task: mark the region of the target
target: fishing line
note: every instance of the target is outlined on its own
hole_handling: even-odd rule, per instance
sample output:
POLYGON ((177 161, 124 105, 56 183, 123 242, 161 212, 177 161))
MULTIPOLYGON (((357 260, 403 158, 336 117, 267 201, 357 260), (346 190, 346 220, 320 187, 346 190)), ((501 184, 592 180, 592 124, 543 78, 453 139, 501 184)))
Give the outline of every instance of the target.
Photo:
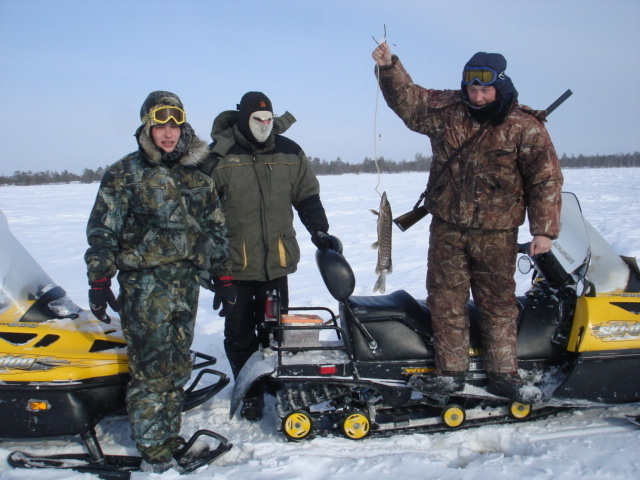
MULTIPOLYGON (((380 70, 379 65, 376 70, 376 76, 377 80, 376 91, 375 103, 374 118, 373 133, 374 137, 374 163, 376 167, 377 174, 378 180, 375 190, 381 198, 383 196, 378 189, 381 183, 381 174, 378 162, 377 145, 378 134, 377 131, 377 118, 379 101, 380 85, 380 70)), ((384 36, 379 42, 376 38, 372 36, 373 39, 379 47, 380 45, 386 42, 386 24, 384 24, 384 36)))
POLYGON ((373 133, 374 135, 374 162, 376 167, 378 180, 377 184, 375 188, 376 191, 381 197, 382 195, 378 189, 381 182, 381 175, 380 170, 377 159, 378 158, 377 151, 377 117, 379 100, 380 82, 380 78, 379 67, 376 72, 377 74, 377 84, 375 104, 373 133))

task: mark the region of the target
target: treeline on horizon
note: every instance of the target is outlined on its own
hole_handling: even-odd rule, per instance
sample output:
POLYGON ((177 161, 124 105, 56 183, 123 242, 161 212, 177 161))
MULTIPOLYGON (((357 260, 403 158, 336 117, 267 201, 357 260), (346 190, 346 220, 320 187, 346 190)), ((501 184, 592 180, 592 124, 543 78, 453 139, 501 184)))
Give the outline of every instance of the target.
MULTIPOLYGON (((399 162, 382 157, 375 161, 367 156, 361 163, 347 163, 338 158, 332 161, 321 160, 317 157, 310 157, 310 164, 317 175, 339 175, 353 173, 394 173, 428 171, 431 164, 431 157, 417 153, 413 161, 404 160, 399 162)), ((100 182, 105 172, 105 168, 101 167, 96 170, 85 168, 81 174, 76 174, 65 170, 61 172, 47 171, 42 172, 16 171, 12 176, 0 176, 0 186, 9 185, 15 185, 19 186, 70 183, 87 183, 100 182)), ((582 155, 568 157, 565 153, 560 159, 562 169, 583 168, 613 168, 640 167, 640 151, 629 154, 599 155, 586 156, 582 155)))

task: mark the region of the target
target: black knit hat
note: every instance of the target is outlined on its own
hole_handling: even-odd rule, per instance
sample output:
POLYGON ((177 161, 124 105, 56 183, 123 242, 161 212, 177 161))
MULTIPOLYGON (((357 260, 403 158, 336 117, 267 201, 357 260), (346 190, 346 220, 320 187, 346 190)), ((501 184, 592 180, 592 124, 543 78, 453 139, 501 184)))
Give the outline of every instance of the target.
POLYGON ((272 105, 270 100, 263 92, 251 91, 244 94, 240 102, 237 106, 239 112, 238 121, 238 127, 247 140, 255 141, 255 139, 249 128, 249 121, 251 114, 257 111, 268 111, 273 113, 272 105))

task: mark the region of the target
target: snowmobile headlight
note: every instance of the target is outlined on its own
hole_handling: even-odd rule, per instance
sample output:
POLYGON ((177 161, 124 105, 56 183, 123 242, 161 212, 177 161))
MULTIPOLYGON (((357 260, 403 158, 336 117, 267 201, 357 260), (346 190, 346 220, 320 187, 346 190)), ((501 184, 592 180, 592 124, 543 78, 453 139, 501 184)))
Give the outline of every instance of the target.
POLYGON ((48 308, 57 316, 63 318, 69 317, 70 318, 77 318, 81 310, 69 297, 65 296, 52 301, 47 304, 48 308))

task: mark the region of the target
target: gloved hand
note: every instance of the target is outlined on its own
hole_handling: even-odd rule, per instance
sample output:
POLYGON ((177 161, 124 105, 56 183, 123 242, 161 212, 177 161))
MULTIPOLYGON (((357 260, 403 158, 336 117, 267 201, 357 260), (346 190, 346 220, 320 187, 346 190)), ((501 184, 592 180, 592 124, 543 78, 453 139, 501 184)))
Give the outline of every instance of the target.
POLYGON ((112 322, 106 312, 107 304, 116 312, 120 309, 120 304, 114 295, 111 289, 111 279, 105 278, 90 283, 90 288, 88 293, 89 299, 89 304, 92 314, 101 321, 108 324, 112 322))
POLYGON ((311 239, 314 244, 317 248, 329 248, 334 250, 341 254, 343 251, 343 247, 341 241, 336 237, 320 231, 315 231, 311 238, 311 239))
POLYGON ((215 311, 222 306, 219 312, 219 317, 225 317, 233 310, 237 297, 237 291, 236 287, 233 283, 233 276, 223 276, 221 277, 217 277, 213 279, 213 289, 214 293, 213 308, 215 311))

